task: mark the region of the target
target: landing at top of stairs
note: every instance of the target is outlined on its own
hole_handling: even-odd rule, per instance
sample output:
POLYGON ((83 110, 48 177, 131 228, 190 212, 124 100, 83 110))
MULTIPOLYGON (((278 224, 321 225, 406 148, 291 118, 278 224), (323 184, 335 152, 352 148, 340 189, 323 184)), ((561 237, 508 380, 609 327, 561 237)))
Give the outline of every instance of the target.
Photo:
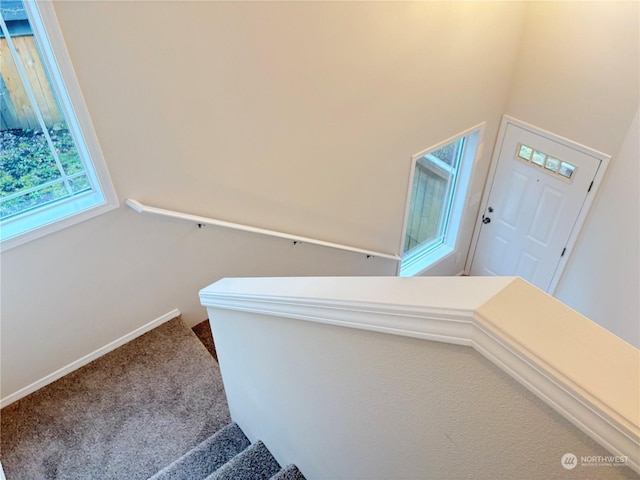
POLYGON ((106 479, 146 480, 160 469, 231 422, 218 365, 190 329, 177 317, 83 367, 2 409, 1 414, 1 459, 7 478, 11 480, 58 479, 106 479))

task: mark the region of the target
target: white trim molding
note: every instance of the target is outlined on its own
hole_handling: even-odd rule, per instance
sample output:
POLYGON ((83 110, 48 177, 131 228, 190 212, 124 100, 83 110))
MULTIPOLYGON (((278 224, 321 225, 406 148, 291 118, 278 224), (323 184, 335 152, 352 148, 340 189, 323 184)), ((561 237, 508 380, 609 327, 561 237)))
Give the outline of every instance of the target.
MULTIPOLYGON (((465 239, 459 238, 460 228, 470 210, 476 205, 469 201, 470 195, 469 187, 474 175, 477 160, 481 157, 484 146, 484 135, 486 122, 482 122, 439 143, 412 155, 410 171, 405 201, 403 223, 398 249, 403 258, 397 265, 397 275, 408 276, 429 275, 435 265, 454 255, 458 255, 462 252, 466 253, 472 238, 465 239), (444 235, 440 243, 433 247, 425 246, 407 254, 404 249, 411 211, 411 203, 414 179, 418 161, 424 157, 428 156, 432 157, 430 165, 435 169, 445 170, 450 167, 435 157, 430 153, 463 138, 465 139, 457 170, 452 199, 444 229, 444 235), (434 167, 432 163, 439 163, 439 167, 434 167)), ((452 275, 455 270, 447 273, 452 275)))
POLYGON ((627 465, 640 474, 640 351, 519 277, 307 277, 303 278, 229 278, 220 280, 200 292, 201 303, 210 310, 210 317, 220 310, 233 310, 340 326, 472 347, 508 374, 578 428, 614 454, 628 457, 627 465))
POLYGON ((72 372, 127 343, 168 321, 180 316, 181 314, 179 310, 175 309, 149 322, 119 338, 46 376, 19 390, 5 397, 0 400, 0 408, 3 408, 16 401, 55 381, 72 372))

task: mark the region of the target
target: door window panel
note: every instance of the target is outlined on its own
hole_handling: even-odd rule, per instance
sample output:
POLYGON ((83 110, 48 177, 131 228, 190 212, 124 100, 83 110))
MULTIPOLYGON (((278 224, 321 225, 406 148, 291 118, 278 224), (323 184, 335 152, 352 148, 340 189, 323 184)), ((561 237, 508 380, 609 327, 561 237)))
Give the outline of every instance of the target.
POLYGON ((534 148, 524 144, 518 144, 516 155, 518 159, 530 164, 543 168, 546 173, 557 174, 558 178, 568 181, 572 179, 576 169, 576 166, 570 163, 548 155, 542 151, 534 149, 534 148))

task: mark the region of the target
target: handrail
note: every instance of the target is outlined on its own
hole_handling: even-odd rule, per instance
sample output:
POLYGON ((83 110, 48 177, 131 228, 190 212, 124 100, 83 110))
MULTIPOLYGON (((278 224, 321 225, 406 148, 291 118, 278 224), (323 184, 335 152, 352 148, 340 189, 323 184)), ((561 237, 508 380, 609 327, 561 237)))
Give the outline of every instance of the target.
POLYGON ((316 239, 271 230, 205 217, 149 206, 145 205, 138 201, 133 199, 126 199, 125 203, 131 208, 139 213, 145 213, 163 216, 180 219, 197 223, 199 225, 205 225, 222 227, 242 231, 260 234, 290 240, 296 243, 306 243, 335 249, 363 254, 369 257, 379 257, 398 261, 402 258, 397 255, 384 253, 316 239))

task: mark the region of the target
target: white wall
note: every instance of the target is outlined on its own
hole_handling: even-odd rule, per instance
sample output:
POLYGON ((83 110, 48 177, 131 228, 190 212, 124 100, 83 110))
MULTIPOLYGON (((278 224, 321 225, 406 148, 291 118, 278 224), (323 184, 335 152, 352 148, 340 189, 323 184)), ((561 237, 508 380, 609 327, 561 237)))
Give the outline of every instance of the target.
MULTIPOLYGON (((580 456, 594 455, 594 445, 538 402, 522 401, 531 392, 612 454, 628 455, 627 466, 640 473, 640 351, 527 282, 517 277, 403 277, 225 278, 200 291, 201 302, 207 306, 231 414, 252 441, 262 439, 281 464, 297 463, 308 478, 392 479, 439 478, 565 478, 558 460, 568 451, 580 456), (481 355, 470 355, 467 348, 446 348, 452 345, 469 346, 481 355), (518 384, 505 380, 504 371, 518 384), (487 360, 500 369, 487 368, 487 360)), ((619 468, 607 468, 598 475, 616 479, 619 468)), ((580 467, 573 474, 582 477, 596 473, 580 467)))
POLYGON ((515 56, 514 40, 518 39, 523 6, 429 4, 264 2, 123 3, 75 3, 61 3, 57 9, 97 129, 102 138, 112 174, 121 192, 164 206, 302 234, 382 250, 396 250, 399 240, 411 154, 486 119, 491 123, 488 136, 495 134, 515 56))
MULTIPOLYGON (((521 3, 379 2, 59 2, 55 7, 74 67, 120 200, 131 197, 152 205, 394 253, 399 244, 412 154, 486 120, 486 138, 492 143, 505 105, 525 11, 521 3)), ((6 252, 2 256, 2 397, 8 396, 176 307, 192 325, 207 317, 197 298, 198 289, 224 276, 299 275, 390 275, 396 270, 393 262, 242 234, 138 215, 125 207, 6 252)), ((487 147, 472 186, 474 193, 482 190, 490 154, 487 147)))
POLYGON ((639 167, 637 114, 640 90, 640 4, 636 2, 531 2, 528 6, 524 33, 506 111, 510 115, 613 156, 610 166, 579 239, 556 292, 558 298, 635 346, 640 347, 639 278, 639 167))
POLYGON ((522 120, 611 155, 618 152, 638 105, 640 80, 639 3, 621 1, 552 2, 528 2, 526 22, 507 106, 506 113, 522 120))
MULTIPOLYGON (((638 104, 637 3, 596 3, 498 2, 373 2, 60 2, 54 6, 120 200, 131 197, 159 206, 391 252, 399 245, 411 155, 485 119, 487 144, 472 186, 472 194, 481 191, 501 114, 505 113, 615 155, 620 149, 638 104)), ((213 229, 201 230, 177 221, 143 217, 123 208, 2 254, 2 370, 1 397, 5 397, 177 307, 190 325, 207 317, 196 296, 199 289, 223 276, 260 275, 389 275, 396 269, 391 262, 213 229)), ((560 299, 621 335, 631 335, 635 302, 632 239, 627 237, 628 220, 617 222, 608 213, 633 204, 626 197, 635 178, 617 165, 633 166, 633 154, 614 159, 584 232, 610 229, 612 235, 579 242, 559 289, 560 299), (594 265, 593 259, 621 251, 620 237, 631 252, 594 265), (595 280, 585 281, 585 274, 608 279, 605 295, 595 280), (614 319, 601 312, 618 311, 614 319), (597 298, 597 308, 586 300, 597 298)))
POLYGON ((579 478, 608 479, 637 478, 630 468, 579 466, 571 473, 561 466, 561 457, 568 452, 580 457, 612 455, 575 427, 471 347, 461 346, 300 320, 211 308, 210 314, 232 417, 252 440, 262 439, 282 464, 295 462, 308 479, 479 479, 554 479, 579 478))
POLYGON ((640 349, 640 277, 639 273, 640 259, 640 206, 639 202, 640 148, 638 113, 636 113, 622 147, 614 158, 609 172, 604 181, 566 271, 556 293, 557 298, 593 319, 601 325, 640 349))

